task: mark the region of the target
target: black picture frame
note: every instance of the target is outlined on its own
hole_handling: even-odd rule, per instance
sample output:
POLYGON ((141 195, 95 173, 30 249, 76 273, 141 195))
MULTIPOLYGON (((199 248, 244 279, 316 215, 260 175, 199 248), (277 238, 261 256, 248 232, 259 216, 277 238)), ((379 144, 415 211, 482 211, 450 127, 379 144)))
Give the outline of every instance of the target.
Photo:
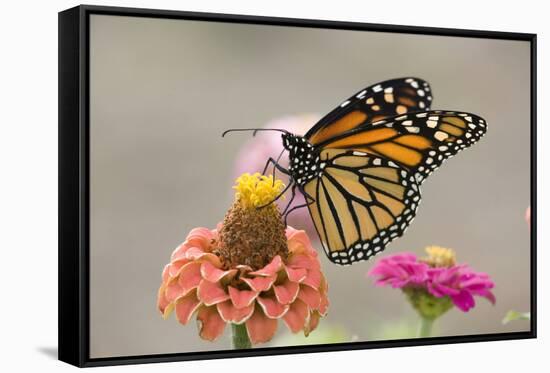
POLYGON ((59 333, 59 360, 81 367, 239 357, 379 348, 534 338, 536 338, 537 323, 536 284, 536 234, 537 230, 536 173, 536 34, 374 24, 349 22, 204 13, 162 10, 81 5, 59 13, 59 188, 59 333), (531 114, 531 178, 530 182, 532 214, 531 229, 531 269, 530 273, 531 305, 530 331, 466 336, 440 337, 386 341, 338 343, 334 344, 253 349, 115 357, 109 358, 90 358, 89 349, 89 160, 89 19, 91 14, 115 15, 267 25, 295 26, 299 27, 447 36, 528 41, 530 45, 531 59, 531 114))

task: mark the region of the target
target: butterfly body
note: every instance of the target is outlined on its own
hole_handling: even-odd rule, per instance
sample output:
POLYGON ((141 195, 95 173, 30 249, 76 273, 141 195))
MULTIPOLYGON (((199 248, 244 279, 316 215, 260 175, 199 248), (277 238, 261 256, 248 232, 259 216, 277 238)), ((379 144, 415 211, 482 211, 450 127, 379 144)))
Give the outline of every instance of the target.
POLYGON ((284 149, 285 148, 289 153, 289 169, 290 175, 297 185, 302 186, 314 178, 319 177, 321 170, 321 161, 318 153, 312 144, 306 139, 304 137, 288 133, 282 135, 284 149))

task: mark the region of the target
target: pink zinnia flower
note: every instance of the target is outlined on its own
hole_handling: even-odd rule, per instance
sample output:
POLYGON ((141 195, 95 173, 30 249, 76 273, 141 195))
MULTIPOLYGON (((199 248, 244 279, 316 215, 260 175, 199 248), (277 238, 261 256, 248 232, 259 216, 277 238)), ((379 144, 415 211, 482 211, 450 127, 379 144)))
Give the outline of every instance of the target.
POLYGON ((259 210, 255 208, 276 194, 282 184, 267 177, 244 175, 239 180, 237 200, 218 229, 196 228, 191 231, 184 242, 176 248, 162 274, 162 283, 158 292, 157 305, 162 315, 167 318, 174 309, 177 320, 185 325, 196 315, 199 325, 199 334, 204 340, 215 341, 223 332, 227 323, 245 326, 248 337, 252 344, 268 342, 274 335, 280 318, 293 333, 303 331, 306 336, 317 327, 320 317, 326 315, 328 304, 328 286, 320 267, 318 256, 305 232, 281 225, 280 215, 274 204, 259 210))
POLYGON ((380 286, 390 285, 394 288, 401 288, 409 297, 414 307, 425 317, 434 318, 450 308, 445 302, 449 300, 464 313, 475 306, 474 296, 484 297, 494 304, 496 299, 491 291, 494 285, 487 274, 475 272, 468 266, 463 264, 456 264, 454 251, 447 249, 433 246, 426 249, 429 255, 427 258, 419 259, 412 253, 405 253, 388 256, 380 259, 368 273, 368 276, 376 277, 376 284, 380 286), (442 300, 442 304, 436 304, 430 301, 429 297, 442 300))

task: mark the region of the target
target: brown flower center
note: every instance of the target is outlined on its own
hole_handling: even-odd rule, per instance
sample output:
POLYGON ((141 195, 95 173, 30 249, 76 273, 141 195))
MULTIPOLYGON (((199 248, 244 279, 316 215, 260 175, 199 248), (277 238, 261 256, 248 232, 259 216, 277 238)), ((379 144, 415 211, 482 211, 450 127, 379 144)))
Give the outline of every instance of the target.
POLYGON ((233 268, 239 265, 247 265, 256 270, 262 268, 269 263, 278 254, 284 260, 289 256, 284 224, 277 206, 273 204, 263 208, 247 207, 237 199, 226 214, 219 235, 217 253, 226 268, 233 268))

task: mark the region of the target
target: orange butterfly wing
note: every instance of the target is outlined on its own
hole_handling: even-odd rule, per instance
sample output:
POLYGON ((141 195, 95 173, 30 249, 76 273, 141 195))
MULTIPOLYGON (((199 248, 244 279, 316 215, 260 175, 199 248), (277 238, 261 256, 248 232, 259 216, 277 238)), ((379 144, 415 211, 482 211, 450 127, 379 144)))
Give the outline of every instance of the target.
POLYGON ((432 100, 431 89, 428 83, 418 78, 400 78, 382 82, 364 89, 345 101, 338 107, 321 119, 305 136, 313 145, 319 145, 332 138, 353 129, 393 116, 421 110, 429 110, 430 104, 432 100))

